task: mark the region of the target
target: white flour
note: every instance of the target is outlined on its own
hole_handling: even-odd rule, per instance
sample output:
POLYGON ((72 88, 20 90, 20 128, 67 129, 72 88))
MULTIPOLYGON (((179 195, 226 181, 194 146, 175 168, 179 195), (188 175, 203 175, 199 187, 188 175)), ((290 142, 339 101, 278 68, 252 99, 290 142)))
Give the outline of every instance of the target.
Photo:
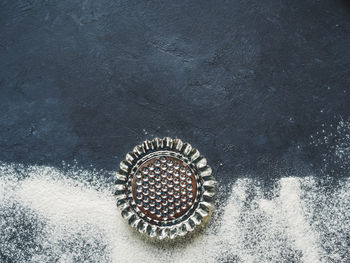
POLYGON ((350 179, 344 179, 330 192, 326 186, 317 185, 315 177, 306 177, 302 178, 290 177, 280 179, 270 200, 264 198, 264 190, 255 179, 239 179, 232 185, 230 196, 224 205, 216 209, 222 212, 214 215, 213 223, 200 235, 181 247, 161 248, 150 244, 138 238, 121 219, 114 200, 112 183, 98 176, 98 171, 83 171, 73 168, 66 172, 59 171, 53 168, 35 166, 27 168, 3 163, 0 167, 0 216, 1 224, 0 251, 5 261, 10 259, 20 262, 139 262, 204 262, 241 262, 280 262, 284 261, 307 262, 349 262, 349 251, 350 185, 350 179))

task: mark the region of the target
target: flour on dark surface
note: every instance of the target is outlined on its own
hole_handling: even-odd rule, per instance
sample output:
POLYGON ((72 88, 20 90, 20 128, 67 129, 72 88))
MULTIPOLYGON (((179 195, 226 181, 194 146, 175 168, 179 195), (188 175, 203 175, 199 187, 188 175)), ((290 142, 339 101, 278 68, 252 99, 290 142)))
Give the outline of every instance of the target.
POLYGON ((267 1, 146 1, 120 0, 82 1, 2 0, 0 6, 0 262, 132 262, 144 260, 152 262, 200 261, 217 262, 349 262, 349 219, 350 125, 350 14, 348 1, 323 0, 267 1), (144 140, 164 136, 176 137, 189 142, 207 158, 218 184, 217 208, 210 225, 203 233, 184 246, 162 249, 139 240, 121 220, 113 198, 113 183, 119 163, 130 149, 144 140))

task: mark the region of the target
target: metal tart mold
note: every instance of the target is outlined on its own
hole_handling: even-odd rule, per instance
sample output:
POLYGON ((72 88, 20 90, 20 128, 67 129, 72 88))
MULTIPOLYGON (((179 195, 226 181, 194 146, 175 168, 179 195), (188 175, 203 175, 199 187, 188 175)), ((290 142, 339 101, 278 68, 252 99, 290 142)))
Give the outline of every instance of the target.
POLYGON ((212 175, 212 171, 206 160, 195 148, 179 139, 172 139, 168 137, 162 139, 156 138, 150 141, 146 140, 140 145, 135 146, 132 152, 127 153, 125 159, 120 164, 120 169, 117 173, 117 179, 115 183, 115 197, 122 216, 132 228, 151 238, 161 239, 181 237, 194 230, 208 218, 213 207, 213 200, 215 193, 215 181, 212 175))

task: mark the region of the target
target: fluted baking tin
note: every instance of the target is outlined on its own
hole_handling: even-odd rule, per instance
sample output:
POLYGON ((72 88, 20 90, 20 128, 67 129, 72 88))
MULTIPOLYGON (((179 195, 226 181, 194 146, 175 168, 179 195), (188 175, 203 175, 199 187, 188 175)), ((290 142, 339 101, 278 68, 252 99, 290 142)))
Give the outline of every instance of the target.
POLYGON ((115 184, 117 205, 121 211, 121 215, 131 226, 141 233, 153 238, 163 239, 168 238, 172 239, 178 236, 183 236, 197 227, 209 216, 213 205, 213 199, 215 192, 215 181, 212 175, 212 171, 204 157, 188 143, 184 143, 179 139, 172 139, 167 137, 162 139, 156 138, 151 141, 146 141, 135 147, 133 151, 126 154, 126 159, 120 163, 120 169, 117 173, 117 179, 115 184))

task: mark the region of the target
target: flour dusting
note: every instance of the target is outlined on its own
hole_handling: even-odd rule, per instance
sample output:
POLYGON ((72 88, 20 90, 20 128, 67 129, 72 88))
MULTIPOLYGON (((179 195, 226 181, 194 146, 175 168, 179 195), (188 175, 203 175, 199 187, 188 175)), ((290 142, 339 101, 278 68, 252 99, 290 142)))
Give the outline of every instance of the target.
POLYGON ((26 167, 19 165, 0 163, 0 219, 1 224, 0 251, 3 262, 137 262, 202 262, 242 262, 280 262, 284 261, 305 262, 349 262, 349 254, 350 180, 345 178, 330 192, 326 182, 319 184, 317 179, 312 176, 302 178, 292 177, 284 177, 277 181, 275 189, 270 199, 266 199, 264 194, 265 190, 257 180, 246 178, 237 179, 231 187, 229 198, 217 210, 209 227, 190 242, 181 246, 161 247, 145 242, 135 235, 121 218, 113 197, 112 174, 100 176, 101 171, 89 171, 71 167, 68 172, 49 167, 39 166, 26 167))

